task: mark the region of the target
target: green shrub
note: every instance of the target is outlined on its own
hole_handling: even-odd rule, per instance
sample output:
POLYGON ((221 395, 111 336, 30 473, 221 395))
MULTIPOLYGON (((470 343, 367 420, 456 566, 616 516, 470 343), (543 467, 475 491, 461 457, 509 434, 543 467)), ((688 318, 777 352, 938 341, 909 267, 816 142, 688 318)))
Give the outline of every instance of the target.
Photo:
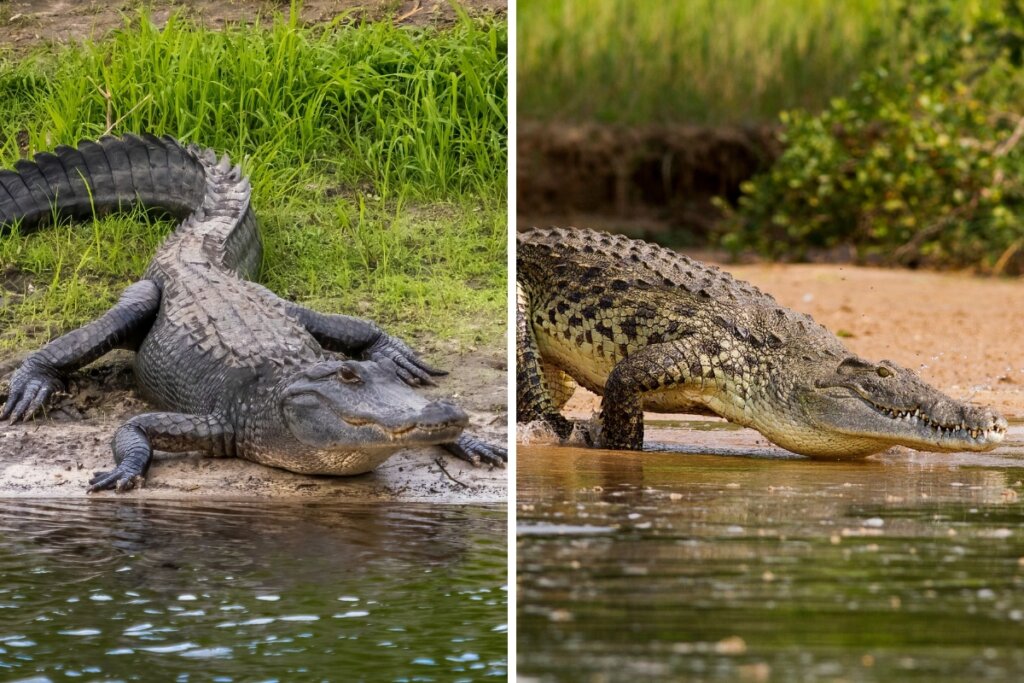
POLYGON ((1020 104, 1024 99, 1024 13, 1021 0, 1008 0, 1000 7, 976 6, 967 24, 952 14, 945 0, 910 3, 901 11, 901 37, 913 58, 909 64, 891 63, 861 75, 845 97, 837 98, 820 114, 797 111, 782 113, 784 153, 769 171, 744 184, 738 206, 728 210, 719 235, 721 245, 735 251, 751 249, 774 257, 804 258, 814 251, 853 246, 859 258, 890 263, 947 267, 972 267, 991 272, 1024 272, 1024 145, 1019 144, 1024 125, 1020 104))

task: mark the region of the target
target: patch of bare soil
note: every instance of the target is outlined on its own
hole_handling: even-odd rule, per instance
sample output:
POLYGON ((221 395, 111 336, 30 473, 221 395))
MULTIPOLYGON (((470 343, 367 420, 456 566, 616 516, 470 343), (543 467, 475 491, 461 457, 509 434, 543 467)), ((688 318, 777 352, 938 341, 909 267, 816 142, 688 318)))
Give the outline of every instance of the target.
MULTIPOLYGON (((252 0, 163 0, 110 2, 61 0, 8 0, 0 3, 0 46, 9 46, 18 51, 26 50, 39 43, 52 42, 63 43, 101 37, 113 29, 123 26, 126 17, 132 16, 135 10, 144 6, 149 8, 152 20, 160 26, 176 11, 206 26, 217 28, 230 24, 266 21, 275 13, 288 12, 290 3, 286 1, 252 0)), ((323 23, 345 13, 355 19, 387 20, 410 25, 449 25, 458 19, 453 3, 447 0, 304 0, 299 17, 306 24, 323 23)), ((460 0, 459 4, 472 14, 491 14, 503 16, 507 13, 507 0, 460 0)))
POLYGON ((600 229, 602 219, 643 238, 671 228, 676 242, 687 239, 703 241, 720 213, 710 202, 715 196, 736 200, 740 184, 768 166, 782 153, 775 128, 709 127, 686 125, 656 125, 632 127, 591 123, 575 124, 520 121, 517 134, 517 207, 520 225, 584 225, 600 229))
MULTIPOLYGON (((354 477, 317 477, 292 473, 236 459, 215 459, 196 454, 157 454, 144 489, 120 495, 131 497, 174 499, 329 498, 351 501, 421 501, 451 503, 504 502, 507 494, 507 469, 476 468, 435 447, 400 451, 371 473, 354 477)), ((28 424, 0 424, 0 497, 82 497, 92 472, 110 469, 113 463, 109 442, 115 430, 127 417, 154 409, 135 394, 130 352, 116 352, 71 377, 68 394, 61 396, 45 415, 28 424)), ((435 364, 451 371, 430 394, 452 397, 469 413, 473 433, 499 444, 507 441, 506 357, 504 347, 474 351, 460 356, 437 351, 426 354, 435 364)), ((19 364, 18 357, 0 361, 0 401, 5 397, 8 376, 19 364)), ((118 494, 106 492, 94 495, 113 496, 118 494)))
MULTIPOLYGON (((964 274, 895 270, 827 264, 793 265, 760 264, 721 266, 739 278, 750 281, 788 307, 808 313, 834 333, 839 334, 850 350, 870 360, 888 359, 919 372, 924 379, 953 396, 996 408, 1008 417, 1024 417, 1024 280, 983 278, 964 274)), ((580 389, 566 408, 577 417, 587 417, 599 407, 599 398, 580 389)))

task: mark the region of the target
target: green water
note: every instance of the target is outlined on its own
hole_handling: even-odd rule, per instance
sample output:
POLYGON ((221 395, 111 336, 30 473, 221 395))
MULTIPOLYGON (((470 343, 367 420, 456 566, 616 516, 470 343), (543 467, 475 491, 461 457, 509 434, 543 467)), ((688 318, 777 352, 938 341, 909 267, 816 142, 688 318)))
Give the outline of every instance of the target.
MULTIPOLYGON (((923 454, 901 449, 862 462, 836 463, 667 452, 626 453, 543 446, 518 447, 518 671, 525 681, 1020 681, 1024 673, 1024 428, 1015 424, 1005 445, 989 454, 923 454)), ((756 451, 756 434, 748 433, 749 447, 756 451)), ((743 447, 732 436, 729 451, 743 447)), ((650 446, 671 452, 671 443, 650 446)))
POLYGON ((506 513, 501 505, 493 508, 381 504, 374 505, 129 502, 86 497, 71 501, 0 501, 0 680, 291 681, 295 680, 450 681, 505 678, 507 663, 506 513))

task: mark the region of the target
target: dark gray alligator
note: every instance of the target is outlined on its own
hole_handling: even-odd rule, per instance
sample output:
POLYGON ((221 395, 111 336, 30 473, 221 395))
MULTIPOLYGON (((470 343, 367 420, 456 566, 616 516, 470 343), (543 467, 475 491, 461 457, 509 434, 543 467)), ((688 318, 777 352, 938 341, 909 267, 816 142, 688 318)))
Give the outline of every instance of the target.
POLYGON ((643 445, 643 411, 709 413, 758 430, 774 443, 795 452, 819 458, 860 457, 898 444, 929 451, 985 451, 1003 441, 1008 422, 992 410, 951 399, 921 380, 916 374, 889 361, 870 362, 852 355, 834 335, 805 315, 783 308, 769 295, 715 268, 669 250, 637 240, 588 230, 534 229, 517 235, 517 418, 519 422, 544 421, 565 439, 574 427, 559 411, 578 384, 602 396, 598 444, 611 448, 641 449, 643 445))
POLYGON ((403 343, 371 322, 349 316, 321 314, 286 301, 253 281, 262 257, 257 221, 250 207, 250 185, 237 166, 207 150, 182 146, 170 137, 128 136, 58 148, 0 173, 0 231, 15 225, 27 233, 60 216, 81 219, 137 205, 168 213, 183 221, 161 246, 140 281, 127 288, 116 305, 96 321, 50 342, 15 370, 0 419, 23 420, 33 415, 64 384, 68 374, 115 348, 135 349, 135 373, 142 392, 165 411, 134 416, 116 431, 112 444, 116 468, 93 477, 89 491, 113 488, 120 492, 141 483, 151 463, 153 449, 175 452, 202 451, 217 456, 235 456, 301 473, 347 475, 368 472, 397 450, 409 446, 440 445, 467 461, 502 466, 507 450, 462 433, 468 416, 450 401, 429 401, 411 389, 443 373, 425 364, 403 343))

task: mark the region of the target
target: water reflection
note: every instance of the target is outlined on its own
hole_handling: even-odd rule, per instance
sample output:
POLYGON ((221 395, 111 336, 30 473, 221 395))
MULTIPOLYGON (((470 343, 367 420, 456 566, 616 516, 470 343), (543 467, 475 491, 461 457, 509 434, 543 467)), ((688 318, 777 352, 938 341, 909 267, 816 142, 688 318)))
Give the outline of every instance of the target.
POLYGON ((206 680, 214 667, 224 680, 293 680, 306 674, 331 679, 344 671, 347 680, 445 680, 462 677, 504 676, 506 663, 505 514, 501 508, 425 506, 219 503, 206 505, 90 499, 69 501, 0 501, 0 671, 5 679, 42 675, 44 681, 75 677, 144 680, 158 670, 164 680, 206 680))
POLYGON ((1024 516, 1024 452, 1021 426, 1015 425, 1008 446, 983 456, 921 454, 899 451, 863 461, 840 463, 697 455, 669 452, 626 453, 521 445, 518 451, 519 670, 525 677, 546 680, 842 680, 846 681, 1019 680, 1024 670, 1024 516))

